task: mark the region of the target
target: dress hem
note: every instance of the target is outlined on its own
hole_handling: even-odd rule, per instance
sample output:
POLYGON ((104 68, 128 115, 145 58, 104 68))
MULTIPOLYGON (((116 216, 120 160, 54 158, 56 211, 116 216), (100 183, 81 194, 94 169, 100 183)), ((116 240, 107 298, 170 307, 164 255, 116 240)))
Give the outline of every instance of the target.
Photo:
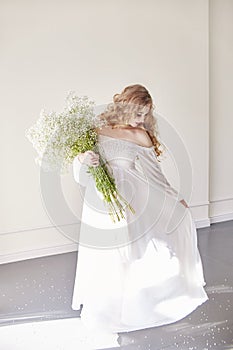
MULTIPOLYGON (((112 333, 127 333, 133 331, 141 330, 144 329, 157 327, 175 323, 190 315, 193 312, 201 305, 206 302, 209 299, 207 295, 206 297, 199 300, 196 305, 191 308, 186 310, 183 314, 178 316, 177 318, 171 319, 166 319, 156 322, 152 322, 147 325, 130 326, 126 327, 118 328, 97 328, 101 331, 106 331, 112 333)), ((72 305, 72 309, 75 310, 80 310, 82 305, 81 303, 79 308, 77 308, 77 306, 72 305)), ((88 328, 88 327, 82 319, 81 314, 80 317, 84 325, 88 328)))

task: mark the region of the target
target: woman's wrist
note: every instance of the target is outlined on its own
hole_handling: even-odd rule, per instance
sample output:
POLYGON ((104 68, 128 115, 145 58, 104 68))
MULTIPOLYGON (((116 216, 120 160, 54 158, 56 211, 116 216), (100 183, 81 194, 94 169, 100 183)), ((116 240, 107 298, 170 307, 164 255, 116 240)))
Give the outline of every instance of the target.
POLYGON ((78 153, 80 154, 76 155, 76 159, 82 164, 83 164, 83 160, 82 153, 78 153))

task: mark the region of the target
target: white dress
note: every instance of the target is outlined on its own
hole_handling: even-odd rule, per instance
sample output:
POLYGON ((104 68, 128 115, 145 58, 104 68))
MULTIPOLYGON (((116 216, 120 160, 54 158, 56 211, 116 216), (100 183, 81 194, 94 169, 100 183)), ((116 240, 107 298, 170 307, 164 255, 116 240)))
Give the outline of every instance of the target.
POLYGON ((132 206, 135 210, 134 214, 126 209, 125 218, 115 223, 111 219, 102 200, 102 195, 96 189, 94 181, 91 175, 87 173, 87 166, 80 163, 77 157, 73 160, 73 173, 76 181, 86 187, 84 199, 80 231, 76 275, 73 293, 72 306, 73 310, 79 310, 82 303, 81 320, 88 329, 108 331, 113 333, 125 332, 172 323, 185 317, 209 298, 203 287, 205 285, 202 264, 197 245, 197 235, 195 225, 189 208, 185 208, 179 201, 182 197, 167 181, 162 171, 153 147, 145 147, 132 142, 103 135, 99 135, 100 152, 107 161, 107 166, 114 176, 117 187, 120 193, 132 206))

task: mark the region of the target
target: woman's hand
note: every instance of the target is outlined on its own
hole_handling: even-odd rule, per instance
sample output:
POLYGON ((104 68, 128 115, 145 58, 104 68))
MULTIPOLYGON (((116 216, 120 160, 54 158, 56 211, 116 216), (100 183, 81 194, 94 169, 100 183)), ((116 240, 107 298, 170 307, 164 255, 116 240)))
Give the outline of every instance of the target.
POLYGON ((99 154, 96 153, 92 151, 87 151, 83 153, 81 153, 77 156, 80 162, 85 164, 89 166, 92 166, 97 167, 99 164, 99 154))
POLYGON ((184 199, 180 200, 180 202, 187 208, 189 208, 187 204, 184 199))

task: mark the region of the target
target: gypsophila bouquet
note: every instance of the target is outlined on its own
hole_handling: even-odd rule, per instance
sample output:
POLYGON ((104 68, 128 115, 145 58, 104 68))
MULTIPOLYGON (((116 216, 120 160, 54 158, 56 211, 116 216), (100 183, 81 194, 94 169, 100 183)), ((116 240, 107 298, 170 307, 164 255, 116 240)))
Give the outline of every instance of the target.
POLYGON ((90 150, 100 154, 100 165, 96 167, 89 166, 88 171, 93 176, 97 190, 102 194, 103 201, 107 205, 109 214, 113 221, 119 220, 124 217, 124 212, 127 207, 134 213, 134 209, 130 205, 120 194, 117 189, 114 179, 110 174, 103 158, 99 150, 97 128, 101 127, 106 123, 95 117, 94 108, 95 103, 86 96, 77 96, 74 91, 70 91, 65 100, 65 107, 61 113, 53 112, 48 113, 44 110, 42 110, 36 124, 26 130, 25 134, 36 150, 38 154, 35 160, 45 171, 49 171, 60 170, 62 174, 67 173, 70 165, 78 154, 90 150))

